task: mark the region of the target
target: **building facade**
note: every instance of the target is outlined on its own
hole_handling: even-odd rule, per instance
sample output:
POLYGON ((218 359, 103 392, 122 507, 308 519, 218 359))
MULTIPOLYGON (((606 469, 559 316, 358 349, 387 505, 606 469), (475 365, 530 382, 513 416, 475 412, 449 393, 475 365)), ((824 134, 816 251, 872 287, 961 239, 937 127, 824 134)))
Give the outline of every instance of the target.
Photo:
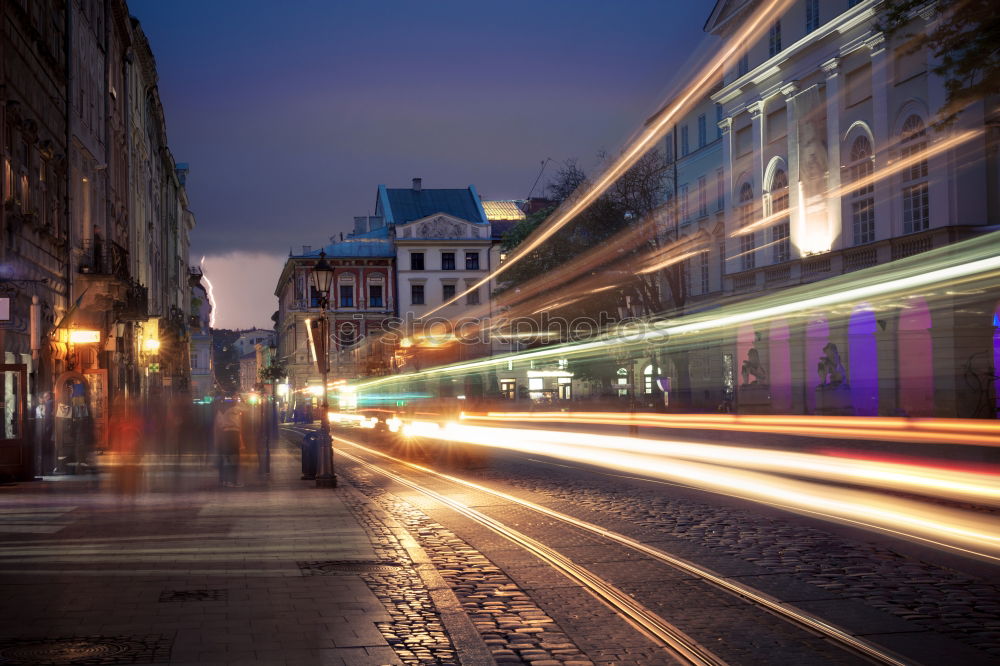
MULTIPOLYGON (((187 269, 188 235, 194 224, 182 182, 167 147, 163 110, 157 101, 155 65, 149 45, 123 0, 32 2, 17 0, 0 4, 4 31, 0 35, 0 146, 3 171, 0 220, 4 274, 0 278, 0 336, 11 379, 4 382, 5 400, 21 406, 11 414, 23 436, 33 403, 46 391, 53 391, 57 405, 84 402, 65 423, 57 419, 54 440, 30 443, 33 455, 0 456, 0 474, 25 476, 33 472, 73 471, 86 463, 66 452, 113 448, 108 426, 116 409, 123 409, 130 399, 148 396, 151 389, 186 390, 190 374, 186 335, 189 291, 187 269), (163 254, 169 255, 169 267, 162 263, 163 254)), ((27 451, 26 436, 15 446, 27 451)))
MULTIPOLYGON (((996 98, 969 105, 950 126, 934 127, 945 98, 944 81, 932 71, 935 61, 927 51, 912 52, 903 37, 887 37, 878 31, 878 2, 796 2, 770 26, 762 38, 733 60, 711 94, 680 119, 663 146, 675 178, 667 200, 668 220, 680 238, 694 242, 699 253, 686 260, 687 297, 682 311, 696 312, 722 297, 742 299, 877 267, 981 234, 1000 218, 994 193, 998 186, 996 98)), ((858 303, 851 313, 812 312, 806 324, 785 319, 743 326, 720 345, 659 359, 687 405, 694 409, 733 408, 748 412, 937 415, 983 415, 966 375, 987 376, 993 364, 994 302, 959 308, 916 299, 877 314, 871 303, 858 303), (815 368, 832 350, 844 364, 848 378, 836 392, 817 380, 815 368), (760 369, 767 380, 739 376, 747 363, 760 369)), ((706 31, 724 41, 757 5, 747 1, 719 1, 706 24, 706 31)), ((931 30, 942 18, 931 5, 911 17, 909 30, 931 30)), ((635 366, 652 367, 653 357, 633 361, 635 366)))
POLYGON ((214 372, 214 362, 212 350, 211 315, 212 305, 202 279, 203 275, 199 268, 191 268, 189 282, 191 287, 189 328, 190 332, 191 386, 191 399, 204 401, 208 397, 213 397, 216 391, 214 372))
POLYGON ((396 313, 395 253, 391 241, 391 232, 380 217, 356 218, 356 231, 345 239, 337 240, 318 250, 305 245, 300 254, 288 256, 274 293, 278 298, 277 324, 277 359, 287 370, 287 394, 292 408, 301 410, 316 397, 309 389, 321 383, 310 340, 318 329, 313 325, 320 316, 326 318, 330 335, 326 350, 331 381, 386 373, 390 371, 393 346, 382 339, 396 313), (328 301, 325 307, 311 280, 311 271, 322 257, 334 270, 328 301))

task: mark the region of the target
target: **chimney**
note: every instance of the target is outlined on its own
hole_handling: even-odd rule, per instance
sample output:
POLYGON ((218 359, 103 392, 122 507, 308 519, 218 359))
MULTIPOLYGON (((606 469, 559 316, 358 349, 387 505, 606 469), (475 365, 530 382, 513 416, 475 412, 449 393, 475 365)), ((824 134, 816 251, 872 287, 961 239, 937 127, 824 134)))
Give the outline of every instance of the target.
POLYGON ((368 231, 368 216, 354 216, 354 234, 362 234, 368 231))
POLYGON ((417 192, 421 191, 422 185, 422 178, 412 178, 412 189, 417 192))

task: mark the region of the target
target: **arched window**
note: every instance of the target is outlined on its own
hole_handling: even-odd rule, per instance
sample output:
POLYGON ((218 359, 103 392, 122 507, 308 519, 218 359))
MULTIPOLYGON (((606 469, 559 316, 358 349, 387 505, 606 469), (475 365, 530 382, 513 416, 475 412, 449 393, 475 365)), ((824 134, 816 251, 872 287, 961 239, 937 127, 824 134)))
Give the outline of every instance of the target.
POLYGON ((618 396, 623 397, 627 396, 629 391, 629 371, 625 368, 619 368, 616 372, 616 381, 618 396))
POLYGON ((923 121, 916 115, 911 115, 905 121, 902 129, 900 158, 907 164, 902 173, 903 223, 903 233, 915 233, 929 228, 928 176, 928 159, 916 159, 926 151, 927 143, 923 121))
POLYGON ((859 136, 853 142, 850 152, 849 177, 851 183, 856 183, 857 187, 850 195, 851 214, 854 246, 875 241, 875 230, 873 186, 872 176, 874 169, 874 163, 872 147, 867 136, 859 136))
POLYGON ((790 224, 787 214, 783 215, 789 208, 788 180, 785 170, 778 169, 772 177, 770 189, 771 215, 776 221, 771 228, 771 238, 774 263, 781 263, 790 260, 790 224))
MULTIPOLYGON (((655 379, 653 367, 651 364, 646 366, 643 371, 644 381, 644 393, 648 395, 654 393, 654 388, 656 389, 660 388, 655 383, 655 379)), ((661 368, 657 367, 656 370, 656 375, 661 375, 662 372, 661 368)))
MULTIPOLYGON (((753 223, 753 193, 751 185, 745 182, 741 187, 739 194, 739 219, 741 228, 753 223)), ((748 270, 755 268, 755 241, 756 231, 740 235, 740 252, 742 259, 742 270, 748 270)))

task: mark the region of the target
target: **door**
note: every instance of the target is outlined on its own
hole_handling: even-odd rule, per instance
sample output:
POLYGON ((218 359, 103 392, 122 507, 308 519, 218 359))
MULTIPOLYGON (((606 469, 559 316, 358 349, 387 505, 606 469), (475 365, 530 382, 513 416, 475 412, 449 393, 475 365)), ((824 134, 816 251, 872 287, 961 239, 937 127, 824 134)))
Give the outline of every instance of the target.
POLYGON ((0 380, 2 384, 3 398, 0 410, 2 417, 0 424, 0 479, 5 478, 27 479, 32 477, 31 458, 29 454, 30 440, 27 433, 26 423, 27 411, 27 369, 25 365, 10 365, 0 364, 0 380))

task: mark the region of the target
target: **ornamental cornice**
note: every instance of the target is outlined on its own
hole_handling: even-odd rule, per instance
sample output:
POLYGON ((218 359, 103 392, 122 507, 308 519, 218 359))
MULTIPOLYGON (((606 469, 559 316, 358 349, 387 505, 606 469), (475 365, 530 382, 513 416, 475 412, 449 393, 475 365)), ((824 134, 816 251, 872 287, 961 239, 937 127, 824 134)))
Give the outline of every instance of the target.
POLYGON ((792 81, 785 85, 780 88, 780 94, 787 100, 793 97, 798 93, 800 89, 798 85, 797 81, 792 81))
POLYGON ((883 52, 886 47, 886 39, 884 33, 879 32, 872 35, 872 36, 865 40, 864 46, 870 50, 870 55, 873 57, 883 52))
MULTIPOLYGON (((877 16, 875 9, 880 0, 867 0, 849 9, 751 70, 722 88, 711 96, 712 101, 724 104, 737 98, 742 92, 749 92, 747 88, 776 74, 775 70, 780 64, 784 70, 796 57, 830 36, 842 41, 848 32, 877 16)), ((809 67, 815 67, 814 63, 809 67)))
POLYGON ((834 78, 839 74, 840 60, 837 56, 824 62, 820 65, 827 78, 834 78))
POLYGON ((765 107, 765 103, 761 100, 757 100, 747 105, 747 110, 751 116, 752 120, 757 120, 763 113, 765 107))

